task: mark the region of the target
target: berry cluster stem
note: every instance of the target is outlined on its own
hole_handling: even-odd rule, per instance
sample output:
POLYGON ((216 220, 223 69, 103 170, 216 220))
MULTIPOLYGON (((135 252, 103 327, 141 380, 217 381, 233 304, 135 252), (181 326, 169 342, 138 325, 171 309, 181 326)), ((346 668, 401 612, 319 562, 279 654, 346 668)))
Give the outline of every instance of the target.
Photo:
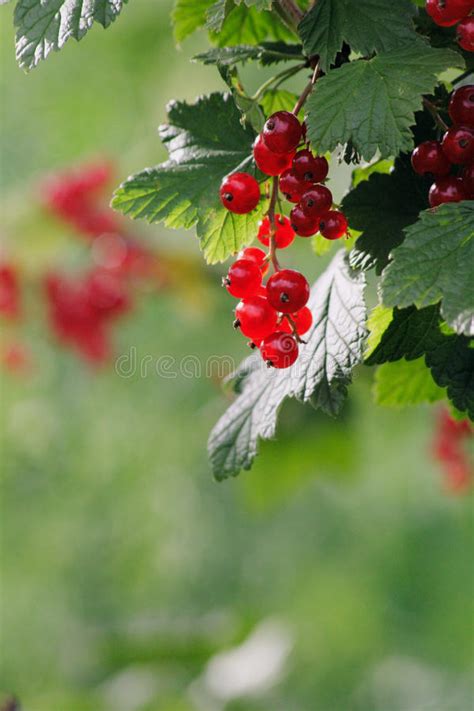
POLYGON ((319 61, 314 68, 314 70, 311 79, 306 86, 303 91, 293 109, 292 113, 297 116, 299 112, 305 103, 313 88, 319 76, 319 61))
POLYGON ((444 131, 447 131, 449 127, 448 126, 441 117, 438 111, 436 106, 429 100, 425 97, 423 97, 423 105, 429 112, 432 116, 437 126, 444 131))
POLYGON ((267 213, 270 223, 269 256, 270 260, 275 271, 279 271, 280 267, 276 252, 276 238, 275 240, 276 226, 275 209, 278 196, 278 178, 276 175, 272 180, 272 187, 269 208, 267 213))

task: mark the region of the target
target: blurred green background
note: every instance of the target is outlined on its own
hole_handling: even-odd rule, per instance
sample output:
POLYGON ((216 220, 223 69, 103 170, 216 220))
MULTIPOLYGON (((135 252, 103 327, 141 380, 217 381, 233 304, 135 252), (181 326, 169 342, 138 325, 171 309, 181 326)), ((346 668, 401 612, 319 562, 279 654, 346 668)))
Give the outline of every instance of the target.
MULTIPOLYGON (((39 311, 20 328, 35 357, 35 369, 27 378, 2 374, 2 441, 1 586, 2 646, 1 693, 18 695, 24 709, 37 711, 466 711, 472 708, 473 618, 472 522, 470 497, 447 496, 430 453, 433 409, 384 410, 371 405, 369 370, 358 374, 342 418, 336 422, 294 402, 284 406, 277 441, 265 444, 253 470, 219 486, 212 480, 204 446, 210 429, 227 404, 217 379, 202 377, 159 378, 150 367, 144 376, 119 377, 112 366, 96 372, 52 342, 39 311)), ((37 184, 46 173, 105 155, 117 162, 118 180, 165 157, 155 132, 170 98, 185 98, 223 87, 216 71, 187 61, 207 44, 205 36, 196 36, 177 51, 171 35, 168 1, 133 0, 110 30, 94 29, 79 45, 73 41, 27 76, 15 66, 11 6, 1 7, 2 221, 7 254, 19 260, 30 274, 52 264, 75 265, 87 246, 37 212, 37 184)), ((230 355, 238 361, 247 351, 231 327, 231 302, 218 287, 220 269, 203 267, 194 236, 140 225, 136 228, 149 245, 188 261, 184 282, 167 292, 141 296, 137 308, 116 329, 116 354, 189 356, 230 355)), ((290 258, 315 277, 325 259, 308 257, 306 244, 293 247, 290 258)), ((334 166, 336 194, 347 182, 347 169, 334 166)), ((243 73, 251 88, 262 79, 249 69, 243 73)))

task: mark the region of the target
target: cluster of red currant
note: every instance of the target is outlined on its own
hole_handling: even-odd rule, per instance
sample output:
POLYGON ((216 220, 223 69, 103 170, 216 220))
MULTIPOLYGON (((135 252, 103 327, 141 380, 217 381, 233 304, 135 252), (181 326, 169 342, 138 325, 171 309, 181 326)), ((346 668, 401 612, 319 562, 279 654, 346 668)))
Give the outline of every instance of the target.
MULTIPOLYGON (((326 158, 313 155, 306 140, 306 128, 292 112, 279 111, 269 117, 254 144, 253 153, 255 162, 260 171, 274 179, 274 190, 278 189, 285 198, 295 205, 290 213, 290 218, 273 211, 278 194, 273 195, 268 213, 261 223, 258 234, 259 241, 271 251, 267 254, 259 248, 249 247, 239 254, 237 260, 230 268, 224 283, 230 294, 242 300, 237 307, 235 324, 251 341, 251 345, 259 347, 263 357, 269 366, 284 368, 293 364, 298 356, 298 343, 311 326, 313 317, 306 305, 309 295, 308 282, 302 274, 290 269, 281 269, 274 255, 276 249, 283 249, 289 246, 297 235, 305 238, 320 232, 325 239, 334 240, 347 234, 347 220, 340 211, 332 210, 333 200, 331 192, 323 183, 327 178, 329 166, 326 158), (264 286, 262 280, 271 262, 276 271, 264 286)), ((220 197, 224 207, 237 214, 246 214, 256 208, 261 196, 258 181, 248 173, 234 173, 224 178, 220 190, 220 197)))
POLYGON ((474 429, 467 419, 463 420, 456 420, 452 418, 446 408, 442 408, 437 415, 433 444, 433 454, 443 467, 447 484, 453 491, 465 491, 470 488, 474 479, 474 471, 465 446, 468 440, 474 436, 474 429))
POLYGON ((444 27, 448 27, 456 25, 457 40, 461 48, 468 52, 474 52, 474 18, 471 14, 474 9, 474 0, 426 0, 426 11, 437 25, 444 27))
POLYGON ((441 141, 426 141, 417 146, 412 154, 412 165, 415 172, 434 180, 429 192, 429 203, 431 207, 435 207, 443 203, 460 201, 474 198, 474 84, 461 87, 453 92, 449 104, 449 115, 453 122, 453 127, 447 129, 443 136, 441 141))

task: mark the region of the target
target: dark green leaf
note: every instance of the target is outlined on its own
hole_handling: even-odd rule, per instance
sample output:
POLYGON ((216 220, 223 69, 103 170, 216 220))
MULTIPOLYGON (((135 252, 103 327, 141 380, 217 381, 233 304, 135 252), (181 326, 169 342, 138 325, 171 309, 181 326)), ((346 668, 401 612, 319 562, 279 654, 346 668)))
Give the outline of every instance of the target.
POLYGON ((213 64, 225 66, 231 66, 251 60, 258 61, 264 65, 269 65, 278 62, 296 60, 303 60, 302 50, 301 45, 289 45, 283 42, 264 42, 257 45, 237 45, 229 47, 223 47, 215 48, 203 53, 194 56, 192 61, 198 61, 208 65, 213 64))
POLYGON ((398 155, 402 151, 410 151, 414 145, 411 127, 415 121, 414 112, 421 108, 423 94, 431 92, 437 81, 437 74, 450 67, 462 66, 462 59, 458 54, 449 50, 434 49, 418 43, 413 45, 378 55, 368 61, 360 60, 351 62, 319 79, 308 101, 308 135, 315 149, 321 152, 332 151, 339 145, 351 141, 357 152, 367 160, 371 160, 378 150, 381 158, 398 155))
POLYGON ((313 405, 331 414, 337 413, 342 406, 353 368, 361 362, 365 330, 364 277, 362 273, 353 272, 348 265, 345 253, 342 249, 334 258, 327 269, 314 285, 309 304, 314 316, 314 324, 306 337, 307 343, 301 346, 298 360, 290 369, 278 371, 266 368, 259 356, 249 368, 249 360, 245 361, 244 374, 236 377, 240 394, 214 428, 209 438, 209 453, 215 475, 219 480, 236 474, 241 470, 249 468, 257 452, 259 438, 271 438, 275 432, 278 411, 285 397, 293 397, 303 401, 311 401, 313 405))
POLYGON ((474 335, 474 200, 465 202, 445 204, 434 210, 422 212, 418 221, 405 230, 406 238, 402 245, 393 250, 391 262, 384 271, 382 281, 382 295, 385 305, 402 307, 414 304, 420 308, 441 301, 441 314, 455 331, 467 335, 474 335))
POLYGON ((18 0, 14 14, 14 22, 17 29, 16 38, 16 56, 20 66, 26 69, 30 69, 34 67, 52 51, 61 49, 70 37, 80 41, 96 21, 106 29, 116 18, 120 12, 126 0, 96 0, 92 2, 85 3, 81 0, 18 0))

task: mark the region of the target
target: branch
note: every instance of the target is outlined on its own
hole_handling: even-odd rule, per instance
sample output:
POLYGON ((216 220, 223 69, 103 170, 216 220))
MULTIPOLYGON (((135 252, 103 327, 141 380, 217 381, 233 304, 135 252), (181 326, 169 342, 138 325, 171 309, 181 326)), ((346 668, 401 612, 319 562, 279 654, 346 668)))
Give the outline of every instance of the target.
POLYGON ((319 76, 319 61, 315 66, 312 77, 310 81, 306 86, 299 98, 293 109, 292 113, 297 115, 303 106, 311 92, 319 76))
POLYGON ((447 131, 449 127, 444 121, 440 115, 436 106, 429 100, 425 97, 423 97, 423 106, 429 111, 433 118, 437 126, 444 131, 447 131))
POLYGON ((269 249, 270 247, 269 256, 275 271, 279 271, 280 267, 276 253, 276 238, 275 240, 276 227, 275 208, 278 195, 278 178, 277 176, 272 179, 272 189, 269 208, 267 213, 270 223, 270 232, 269 249))

